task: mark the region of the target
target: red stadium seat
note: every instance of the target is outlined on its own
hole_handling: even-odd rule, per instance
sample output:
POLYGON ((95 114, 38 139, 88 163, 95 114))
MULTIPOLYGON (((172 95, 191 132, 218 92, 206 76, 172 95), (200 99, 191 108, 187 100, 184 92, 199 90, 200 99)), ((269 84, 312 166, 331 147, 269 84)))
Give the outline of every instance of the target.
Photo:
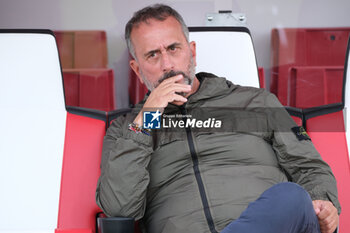
POLYGON ((339 232, 348 232, 345 230, 350 228, 350 222, 346 220, 350 218, 350 201, 347 194, 350 193, 350 187, 348 183, 350 179, 350 173, 349 156, 345 132, 343 116, 343 107, 342 103, 335 104, 327 105, 314 108, 304 109, 300 109, 289 107, 286 108, 289 113, 299 126, 304 126, 312 140, 313 143, 323 159, 328 163, 332 170, 337 181, 338 196, 342 209, 340 217, 339 232))
POLYGON ((295 67, 291 67, 290 77, 289 96, 290 105, 300 108, 308 108, 335 103, 342 102, 343 73, 343 66, 297 66, 295 67))
POLYGON ((66 102, 67 105, 72 106, 77 106, 87 108, 95 109, 103 111, 110 111, 116 108, 115 104, 114 93, 114 75, 112 69, 64 69, 63 71, 66 102))
POLYGON ((96 109, 104 111, 110 111, 116 108, 115 103, 114 78, 113 69, 107 69, 108 58, 107 60, 107 50, 106 33, 103 31, 54 31, 60 55, 61 63, 63 70, 65 86, 65 95, 67 105, 96 109))
POLYGON ((258 67, 258 71, 259 77, 260 88, 266 88, 265 83, 265 79, 264 68, 262 67, 258 67))
MULTIPOLYGON (((350 189, 349 183, 350 177, 350 170, 349 155, 347 139, 347 134, 345 127, 347 118, 347 103, 349 99, 348 89, 348 76, 350 45, 349 41, 347 53, 347 57, 344 68, 335 66, 327 67, 328 66, 298 67, 291 68, 292 77, 294 76, 295 93, 294 96, 296 101, 300 101, 310 95, 318 95, 318 98, 310 98, 321 102, 314 102, 308 104, 315 105, 319 104, 320 106, 305 109, 287 108, 287 110, 291 109, 290 113, 292 112, 296 116, 301 114, 302 124, 306 129, 313 143, 323 158, 331 167, 337 181, 338 195, 342 210, 340 216, 339 232, 346 232, 350 227, 350 201, 349 197, 350 189), (331 90, 333 91, 333 96, 326 92, 331 90), (342 80, 339 77, 343 72, 345 70, 342 80), (322 77, 322 81, 317 78, 317 74, 322 77), (322 104, 333 102, 339 102, 326 105, 322 104), (337 89, 337 95, 334 95, 335 89, 337 89), (304 85, 297 82, 305 82, 304 85), (320 89, 320 92, 314 93, 320 89)), ((301 105, 305 107, 309 107, 309 105, 301 105)), ((298 102, 301 103, 306 104, 306 102, 298 102)))
POLYGON ((129 73, 129 84, 128 88, 129 94, 129 100, 130 104, 134 105, 140 102, 144 97, 148 90, 146 86, 140 82, 137 76, 134 71, 130 68, 129 73))
POLYGON ((54 31, 57 43, 59 50, 62 68, 65 69, 78 68, 76 69, 89 68, 107 68, 108 61, 107 56, 107 50, 106 31, 54 31))
POLYGON ((61 229, 57 229, 56 228, 55 233, 93 233, 95 232, 90 229, 63 229, 65 230, 61 229))
POLYGON ((304 119, 303 110, 301 109, 290 107, 285 107, 285 108, 289 114, 298 126, 304 126, 304 119))
POLYGON ((1 159, 0 180, 0 186, 8 191, 0 193, 0 232, 40 232, 44 233, 53 232, 57 225, 61 170, 62 166, 63 148, 65 135, 66 113, 62 83, 61 70, 56 43, 52 31, 46 30, 0 30, 0 107, 3 114, 0 115, 0 155, 1 159))
MULTIPOLYGON (((95 110, 66 106, 63 89, 62 75, 56 42, 52 31, 46 30, 0 30, 0 91, 1 95, 0 104, 2 110, 9 114, 1 114, 0 126, 1 130, 0 150, 2 166, 0 170, 1 176, 7 179, 0 179, 1 186, 7 188, 10 192, 1 192, 0 232, 85 233, 95 233, 97 228, 96 223, 96 217, 101 211, 95 203, 95 193, 97 181, 100 174, 100 164, 103 138, 105 134, 107 118, 107 113, 95 110)), ((89 89, 79 83, 79 89, 89 89)), ((90 85, 98 85, 90 81, 90 85)), ((92 81, 98 77, 91 77, 92 81)))
POLYGON ((67 113, 65 144, 62 171, 60 200, 59 209, 57 232, 71 232, 71 229, 82 229, 77 232, 95 232, 96 226, 96 215, 101 211, 95 202, 95 193, 97 181, 100 174, 100 164, 102 149, 103 138, 105 134, 107 115, 103 112, 82 110, 77 108, 70 108, 71 113, 67 113))
POLYGON ((294 116, 291 116, 297 125, 302 126, 302 119, 298 117, 294 116))
MULTIPOLYGON (((331 109, 326 107, 322 109, 317 113, 313 112, 313 116, 306 120, 306 129, 313 143, 323 158, 331 167, 337 181, 338 193, 339 200, 342 207, 342 211, 340 217, 339 232, 347 232, 350 227, 350 222, 348 221, 350 218, 350 198, 349 200, 350 187, 349 183, 350 179, 350 173, 349 156, 345 132, 343 114, 342 108, 336 112, 331 111, 327 114, 327 109, 331 109)), ((305 117, 308 118, 310 114, 306 112, 305 117)))
MULTIPOLYGON (((280 28, 278 29, 273 29, 271 34, 272 52, 272 69, 271 84, 270 88, 271 92, 275 93, 283 105, 299 107, 300 102, 295 102, 294 93, 292 84, 293 84, 291 70, 293 67, 310 66, 344 66, 345 54, 348 36, 350 31, 350 28, 310 28, 306 29, 290 28, 280 28)), ((313 91, 330 93, 335 91, 325 86, 327 89, 319 89, 313 91)), ((312 105, 305 99, 301 105, 311 106, 312 105)), ((335 75, 337 80, 341 80, 343 76, 339 73, 335 75)), ((323 75, 312 78, 314 79, 323 79, 323 75)), ((311 100, 310 102, 316 104, 317 101, 324 101, 322 100, 311 100)), ((341 93, 341 89, 337 89, 336 92, 341 93)), ((319 95, 323 96, 328 94, 321 93, 319 95)), ((336 101, 337 97, 332 98, 336 101)), ((317 81, 318 83, 323 81, 317 81)))

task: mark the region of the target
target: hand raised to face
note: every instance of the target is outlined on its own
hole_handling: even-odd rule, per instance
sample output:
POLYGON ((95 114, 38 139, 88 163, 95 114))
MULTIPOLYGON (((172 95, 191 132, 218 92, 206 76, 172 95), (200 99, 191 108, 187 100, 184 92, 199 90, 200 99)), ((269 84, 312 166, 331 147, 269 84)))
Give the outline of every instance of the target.
MULTIPOLYGON (((162 113, 165 107, 167 107, 169 103, 173 103, 178 105, 182 105, 183 103, 187 102, 187 98, 178 93, 191 93, 192 86, 187 84, 183 84, 184 77, 180 74, 166 79, 159 84, 151 93, 148 98, 143 107, 143 109, 147 110, 151 109, 158 110, 162 113)), ((134 122, 139 125, 142 125, 142 110, 135 119, 134 122)))

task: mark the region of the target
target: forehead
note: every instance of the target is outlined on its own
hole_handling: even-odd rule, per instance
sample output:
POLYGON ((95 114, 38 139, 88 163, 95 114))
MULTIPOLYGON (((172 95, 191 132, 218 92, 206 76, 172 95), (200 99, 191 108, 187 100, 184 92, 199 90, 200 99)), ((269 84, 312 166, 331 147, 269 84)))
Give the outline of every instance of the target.
POLYGON ((174 17, 170 16, 163 21, 160 21, 156 19, 150 19, 146 21, 148 22, 143 22, 133 28, 131 32, 131 41, 134 47, 136 53, 141 50, 152 50, 157 49, 161 46, 166 46, 171 44, 175 42, 182 43, 186 42, 186 39, 183 33, 181 25, 174 17))

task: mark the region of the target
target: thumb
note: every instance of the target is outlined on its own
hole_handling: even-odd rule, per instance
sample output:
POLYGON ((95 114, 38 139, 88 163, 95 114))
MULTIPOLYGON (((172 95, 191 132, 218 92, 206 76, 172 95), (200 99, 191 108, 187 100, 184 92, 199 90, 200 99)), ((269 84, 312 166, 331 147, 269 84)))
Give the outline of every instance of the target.
POLYGON ((316 214, 317 216, 319 214, 321 210, 320 205, 320 203, 316 201, 313 201, 313 207, 316 214))
POLYGON ((317 207, 315 208, 314 209, 317 216, 320 212, 320 208, 318 207, 317 207))

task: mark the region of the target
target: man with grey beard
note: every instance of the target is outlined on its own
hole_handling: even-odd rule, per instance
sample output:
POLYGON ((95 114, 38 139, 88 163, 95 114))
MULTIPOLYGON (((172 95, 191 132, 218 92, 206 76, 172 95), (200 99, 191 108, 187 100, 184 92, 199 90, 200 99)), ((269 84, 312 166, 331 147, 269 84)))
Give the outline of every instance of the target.
POLYGON ((133 57, 129 64, 142 82, 151 91, 132 113, 118 118, 108 130, 104 140, 101 170, 96 192, 96 202, 108 216, 119 216, 132 217, 143 222, 144 230, 150 233, 196 233, 237 232, 255 233, 313 232, 332 233, 338 224, 338 215, 340 211, 335 180, 330 168, 322 159, 311 143, 310 138, 294 122, 275 97, 265 90, 235 85, 225 79, 206 73, 195 74, 196 58, 196 43, 188 40, 188 30, 181 16, 173 9, 168 6, 158 4, 142 9, 135 13, 126 26, 125 35, 129 50, 133 57), (222 130, 199 130, 189 127, 170 130, 162 129, 151 131, 143 127, 145 113, 150 110, 154 111, 152 121, 161 116, 182 115, 181 120, 185 121, 193 115, 199 118, 211 114, 217 119, 224 119, 222 130), (248 117, 241 117, 230 110, 237 108, 248 117), (243 126, 252 126, 253 130, 248 130, 243 126), (272 109, 279 109, 278 114, 272 109))

